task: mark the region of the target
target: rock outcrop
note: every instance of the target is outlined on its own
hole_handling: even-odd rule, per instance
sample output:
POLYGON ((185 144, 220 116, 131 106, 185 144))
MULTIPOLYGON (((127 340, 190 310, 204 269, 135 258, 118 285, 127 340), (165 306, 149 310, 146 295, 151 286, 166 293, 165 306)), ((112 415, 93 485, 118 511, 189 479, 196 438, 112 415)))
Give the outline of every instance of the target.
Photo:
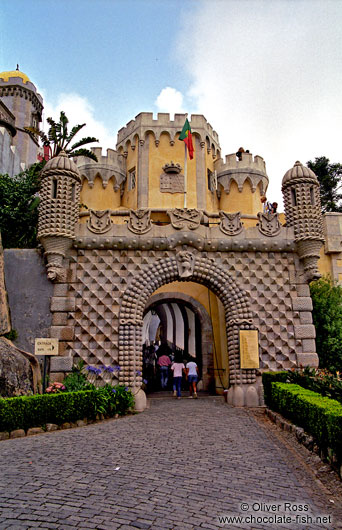
POLYGON ((3 337, 0 337, 0 397, 13 397, 15 396, 29 394, 33 392, 33 375, 30 362, 14 345, 11 341, 3 337))
POLYGON ((39 364, 37 359, 34 355, 19 349, 9 340, 3 336, 11 330, 10 317, 6 290, 5 285, 3 256, 3 252, 0 235, 0 397, 11 397, 28 394, 41 391, 41 377, 39 364))

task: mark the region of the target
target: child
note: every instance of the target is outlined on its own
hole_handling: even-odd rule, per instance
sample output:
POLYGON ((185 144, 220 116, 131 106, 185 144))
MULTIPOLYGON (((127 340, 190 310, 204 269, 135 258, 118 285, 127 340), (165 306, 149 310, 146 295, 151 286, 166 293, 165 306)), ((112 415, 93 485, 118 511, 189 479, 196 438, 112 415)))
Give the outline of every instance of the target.
POLYGON ((186 365, 186 371, 189 384, 189 386, 190 398, 194 397, 196 400, 197 396, 197 390, 198 372, 198 368, 196 363, 191 356, 189 361, 186 365))

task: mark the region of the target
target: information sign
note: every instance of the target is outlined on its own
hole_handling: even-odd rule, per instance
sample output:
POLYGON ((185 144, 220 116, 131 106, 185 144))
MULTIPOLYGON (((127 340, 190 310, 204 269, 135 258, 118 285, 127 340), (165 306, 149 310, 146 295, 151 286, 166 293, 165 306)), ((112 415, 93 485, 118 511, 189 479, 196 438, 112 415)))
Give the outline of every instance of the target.
POLYGON ((58 339, 54 338, 36 338, 35 341, 35 355, 40 356, 49 356, 58 355, 58 339))

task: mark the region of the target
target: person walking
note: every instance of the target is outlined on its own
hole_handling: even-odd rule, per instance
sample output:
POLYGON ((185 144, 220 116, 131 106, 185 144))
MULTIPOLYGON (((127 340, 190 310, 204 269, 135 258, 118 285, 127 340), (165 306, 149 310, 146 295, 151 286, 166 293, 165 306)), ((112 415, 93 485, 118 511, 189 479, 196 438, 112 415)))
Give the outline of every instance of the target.
POLYGON ((175 362, 172 364, 171 369, 173 372, 173 381, 175 390, 174 391, 174 396, 176 393, 177 399, 181 399, 181 387, 183 371, 185 371, 185 366, 180 357, 175 357, 175 362))
POLYGON ((189 362, 187 362, 186 367, 186 372, 189 385, 189 394, 190 392, 189 398, 198 398, 197 393, 198 371, 198 367, 195 361, 194 360, 191 356, 189 362))
POLYGON ((159 359, 158 357, 157 365, 159 366, 160 372, 160 377, 161 387, 163 390, 167 389, 168 383, 169 372, 169 368, 171 364, 171 361, 169 355, 168 356, 169 349, 167 345, 161 345, 157 353, 160 354, 159 359))

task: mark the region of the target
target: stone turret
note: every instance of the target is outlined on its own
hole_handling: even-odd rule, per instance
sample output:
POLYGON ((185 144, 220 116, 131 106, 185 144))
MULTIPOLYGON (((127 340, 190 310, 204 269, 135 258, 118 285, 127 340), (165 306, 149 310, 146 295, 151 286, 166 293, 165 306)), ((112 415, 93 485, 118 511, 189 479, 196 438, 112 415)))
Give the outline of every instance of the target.
POLYGON ((253 157, 251 153, 245 152, 241 152, 239 159, 235 153, 226 156, 224 163, 222 159, 215 162, 215 169, 217 173, 217 179, 222 191, 220 199, 220 209, 225 211, 232 212, 241 211, 246 214, 255 214, 260 211, 260 197, 265 194, 268 186, 268 177, 266 171, 265 163, 262 157, 257 155, 253 157))
POLYGON ((52 280, 61 279, 64 273, 63 264, 63 259, 66 255, 67 251, 71 246, 75 236, 75 228, 78 218, 79 212, 80 190, 81 178, 77 167, 75 163, 67 157, 66 153, 63 150, 60 155, 51 159, 44 168, 41 175, 42 181, 40 194, 41 198, 39 209, 38 237, 44 247, 47 260, 48 277, 52 280))
POLYGON ((293 167, 285 173, 282 182, 282 189, 284 200, 286 223, 288 227, 293 227, 299 257, 303 263, 307 279, 309 281, 320 277, 317 266, 321 247, 324 241, 319 184, 318 180, 314 172, 297 161, 293 167))
POLYGON ((115 209, 121 206, 121 195, 123 191, 123 186, 126 179, 125 158, 112 149, 107 149, 107 156, 102 155, 102 148, 94 147, 90 150, 96 155, 98 161, 96 162, 86 157, 77 157, 75 160, 81 175, 82 182, 81 197, 81 203, 89 209, 96 210, 115 209))
POLYGON ((185 158, 184 143, 177 140, 185 122, 186 114, 176 114, 172 120, 168 113, 158 113, 157 119, 153 119, 153 113, 140 113, 123 128, 119 130, 116 149, 126 158, 127 184, 121 205, 134 209, 145 208, 168 208, 173 207, 182 208, 184 204, 184 194, 186 193, 187 207, 203 209, 213 206, 210 192, 207 185, 209 172, 213 173, 213 162, 220 157, 220 148, 218 136, 212 127, 202 115, 192 115, 189 119, 193 137, 194 151, 194 159, 187 162, 187 179, 184 178, 185 168, 185 158), (165 164, 178 164, 182 169, 175 180, 169 179, 170 185, 165 185, 165 174, 163 169, 165 164))
POLYGON ((41 96, 37 91, 35 86, 30 80, 27 75, 18 70, 12 71, 0 72, 0 97, 3 103, 13 115, 15 119, 15 126, 17 133, 13 138, 12 143, 19 153, 21 162, 27 166, 36 162, 39 148, 38 138, 33 134, 28 132, 24 127, 32 127, 39 130, 39 125, 42 119, 43 101, 41 96))

